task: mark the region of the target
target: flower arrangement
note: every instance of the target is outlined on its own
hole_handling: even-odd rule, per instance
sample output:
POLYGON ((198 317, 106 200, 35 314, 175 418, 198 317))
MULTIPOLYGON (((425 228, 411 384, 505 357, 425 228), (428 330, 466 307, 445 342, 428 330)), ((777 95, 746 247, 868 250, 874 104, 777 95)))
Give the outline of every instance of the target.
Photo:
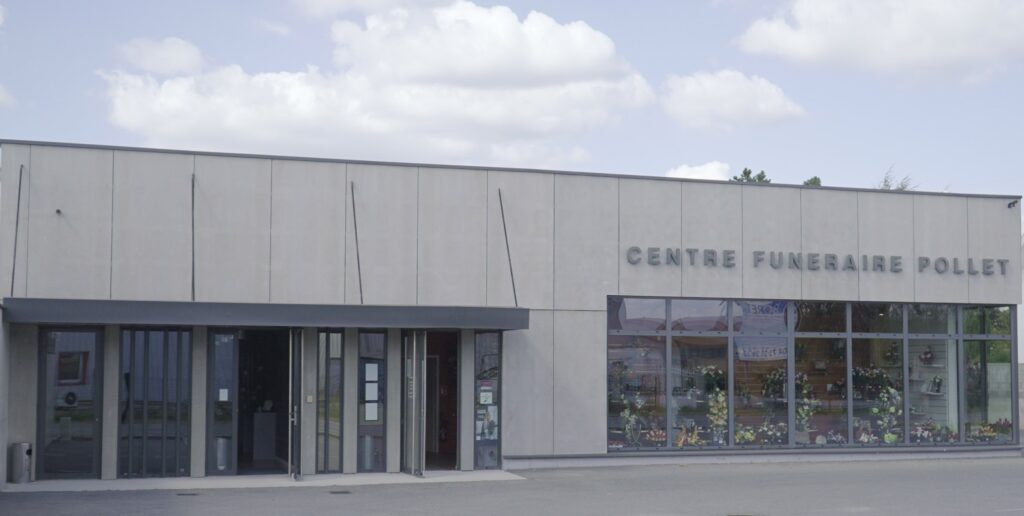
POLYGON ((826 444, 830 444, 837 445, 846 444, 846 435, 839 433, 834 430, 830 429, 824 437, 826 444))
POLYGON ((795 384, 797 393, 795 421, 797 431, 811 431, 810 424, 811 419, 818 408, 818 401, 813 398, 813 388, 806 373, 797 373, 795 376, 795 384))
POLYGON ((707 392, 711 392, 715 390, 726 390, 726 375, 719 367, 712 365, 700 367, 700 371, 704 378, 705 382, 705 389, 707 392))
POLYGON ((765 374, 762 380, 762 397, 766 399, 778 399, 785 398, 786 372, 784 368, 776 368, 765 374))
POLYGON ((876 399, 885 388, 891 387, 893 383, 888 373, 882 369, 872 365, 867 367, 854 367, 852 372, 854 392, 860 395, 861 399, 869 400, 876 399))
POLYGON ((876 417, 882 441, 887 444, 893 444, 899 441, 901 436, 900 423, 903 414, 902 405, 902 397, 899 391, 892 387, 887 387, 879 393, 877 406, 871 408, 871 414, 876 417))
POLYGON ((902 350, 897 342, 892 342, 889 347, 883 355, 886 360, 891 364, 897 364, 901 362, 902 356, 902 350))
POLYGON ((772 445, 776 445, 785 444, 788 435, 786 423, 772 423, 772 416, 768 415, 765 419, 759 426, 753 427, 737 424, 734 430, 734 440, 737 445, 751 444, 772 445))
POLYGON ((987 442, 992 441, 998 438, 998 435, 994 428, 990 425, 984 424, 986 425, 980 425, 974 426, 968 434, 967 437, 969 441, 978 442, 987 442))
POLYGON ((915 424, 910 432, 911 442, 918 443, 951 443, 959 441, 958 433, 947 426, 940 424, 929 418, 928 420, 921 422, 915 424))
POLYGON ((646 432, 645 436, 648 442, 655 444, 664 443, 667 439, 667 435, 665 431, 660 429, 653 429, 646 432))
POLYGON ((930 345, 929 345, 923 353, 919 354, 918 358, 921 364, 926 365, 931 365, 934 360, 935 356, 930 345))
POLYGON ((623 430, 627 445, 639 447, 642 441, 641 428, 642 425, 639 419, 639 412, 645 404, 645 400, 641 397, 639 393, 636 393, 632 401, 624 395, 620 395, 624 408, 619 414, 623 421, 623 430))
POLYGON ((741 424, 737 424, 734 430, 734 439, 736 444, 739 445, 753 443, 757 436, 753 427, 746 426, 741 424))
POLYGON ((674 445, 679 448, 690 446, 701 446, 705 445, 705 441, 699 435, 702 430, 703 429, 695 424, 690 430, 683 428, 676 434, 674 445))
POLYGON ((727 431, 728 419, 728 405, 727 394, 725 390, 719 389, 711 393, 708 398, 709 407, 708 414, 708 420, 711 426, 712 434, 712 439, 714 444, 721 445, 725 444, 725 435, 727 431))

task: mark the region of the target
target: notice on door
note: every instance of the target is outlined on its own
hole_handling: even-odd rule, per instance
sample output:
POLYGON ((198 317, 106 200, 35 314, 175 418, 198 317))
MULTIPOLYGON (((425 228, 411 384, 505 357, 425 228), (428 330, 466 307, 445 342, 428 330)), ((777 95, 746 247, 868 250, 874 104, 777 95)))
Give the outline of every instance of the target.
POLYGON ((221 402, 225 402, 229 401, 229 390, 225 388, 221 388, 218 392, 218 401, 221 402))

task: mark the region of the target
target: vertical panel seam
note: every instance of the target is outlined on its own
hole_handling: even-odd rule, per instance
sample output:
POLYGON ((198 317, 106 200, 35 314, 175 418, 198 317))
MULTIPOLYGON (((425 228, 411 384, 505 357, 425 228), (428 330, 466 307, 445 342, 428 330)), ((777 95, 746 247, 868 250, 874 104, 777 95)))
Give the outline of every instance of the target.
POLYGON ((348 163, 342 165, 344 170, 343 174, 342 223, 342 265, 341 284, 342 290, 340 298, 342 303, 346 303, 347 299, 348 256, 347 251, 348 231, 347 218, 348 184, 348 163))
POLYGON ((29 286, 30 268, 31 261, 30 256, 31 245, 30 240, 32 223, 31 220, 31 200, 32 196, 31 192, 33 171, 32 162, 35 146, 29 146, 29 160, 28 189, 26 201, 26 220, 25 255, 26 257, 24 269, 24 287, 23 296, 28 297, 29 293, 28 284, 29 286))
POLYGON ((622 221, 621 198, 621 178, 617 178, 616 181, 617 210, 616 214, 617 230, 617 237, 615 250, 617 273, 617 283, 616 294, 620 296, 622 292, 621 283, 621 277, 622 267, 619 259, 618 258, 619 250, 621 247, 621 231, 622 221))
POLYGON ((485 177, 485 193, 484 197, 485 203, 484 232, 485 236, 483 244, 484 246, 483 252, 485 269, 484 280, 484 301, 483 306, 490 306, 489 299, 489 264, 490 260, 489 253, 489 225, 490 213, 489 209, 490 191, 490 182, 491 170, 484 171, 485 177))
POLYGON ((113 265, 114 257, 113 253, 115 233, 114 229, 115 193, 116 169, 116 153, 111 150, 111 158, 110 181, 111 188, 110 197, 110 235, 108 265, 108 299, 113 299, 113 265))
POLYGON ((419 305, 419 294, 420 274, 419 270, 420 254, 420 232, 419 228, 420 216, 420 180, 421 170, 418 166, 416 169, 416 205, 415 209, 416 227, 415 280, 415 303, 413 304, 419 305))
MULTIPOLYGON (((964 199, 965 207, 965 230, 966 238, 965 261, 969 259, 971 255, 970 238, 971 208, 971 204, 968 199, 964 199)), ((971 279, 969 274, 965 274, 965 279, 967 294, 967 299, 969 303, 973 302, 970 285, 971 283, 971 279)))
MULTIPOLYGON (((916 268, 916 263, 918 256, 917 244, 918 232, 916 224, 916 217, 917 195, 911 195, 911 217, 912 225, 911 229, 912 235, 912 253, 913 267, 916 268)), ((913 274, 912 289, 912 294, 911 298, 913 302, 918 302, 917 281, 916 282, 917 273, 913 274)))
MULTIPOLYGON (((680 210, 680 228, 679 232, 681 249, 685 247, 686 244, 684 236, 684 225, 683 186, 686 182, 679 181, 679 201, 678 206, 680 210)), ((684 283, 684 273, 682 263, 681 263, 679 269, 680 273, 679 289, 679 294, 681 297, 685 295, 684 283)), ((683 261, 680 255, 681 262, 683 261)))
POLYGON ((267 278, 268 282, 267 293, 267 301, 272 303, 272 281, 273 259, 273 219, 274 197, 274 168, 275 160, 270 160, 269 165, 269 197, 268 201, 269 207, 268 234, 268 265, 267 278))
MULTIPOLYGON (((741 185, 739 186, 740 192, 740 247, 744 252, 747 251, 745 236, 745 216, 744 212, 745 208, 745 187, 741 185)), ((741 297, 747 297, 747 293, 745 287, 745 278, 747 274, 747 268, 745 265, 741 271, 740 277, 741 289, 740 291, 741 297)))
MULTIPOLYGON (((861 254, 860 231, 860 192, 855 192, 855 206, 856 228, 856 250, 857 254, 861 254)), ((857 271, 857 295, 856 299, 859 301, 863 301, 861 290, 861 271, 857 271)))

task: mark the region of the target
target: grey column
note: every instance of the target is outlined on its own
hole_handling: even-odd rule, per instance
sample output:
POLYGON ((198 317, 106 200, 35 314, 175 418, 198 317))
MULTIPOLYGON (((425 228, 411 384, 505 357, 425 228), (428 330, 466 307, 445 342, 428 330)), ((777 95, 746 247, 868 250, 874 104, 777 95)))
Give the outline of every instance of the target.
POLYGON ((9 328, 7 323, 3 322, 3 311, 0 309, 0 486, 5 485, 7 481, 8 460, 7 451, 9 446, 8 435, 8 401, 12 392, 9 382, 9 353, 8 348, 9 328))
POLYGON ((401 460, 401 434, 402 382, 401 329, 389 329, 387 333, 386 400, 386 450, 387 472, 400 472, 401 460))
MULTIPOLYGON (((18 396, 7 395, 8 411, 7 439, 11 442, 31 442, 32 449, 36 450, 38 398, 38 352, 39 338, 38 327, 34 325, 15 325, 8 328, 8 350, 9 392, 17 392, 18 396)), ((35 463, 38 453, 33 452, 32 461, 32 479, 35 479, 35 463)), ((3 464, 5 470, 8 464, 3 464)))
POLYGON ((103 355, 102 411, 101 440, 101 479, 117 479, 118 430, 119 400, 119 348, 120 330, 118 326, 106 326, 104 330, 103 355))
POLYGON ((474 425, 475 419, 474 412, 475 390, 474 386, 475 366, 475 332, 471 330, 462 330, 460 334, 458 360, 458 423, 459 432, 458 439, 458 466, 460 470, 467 471, 474 469, 474 452, 475 438, 474 425))
POLYGON ((317 390, 317 361, 319 332, 316 328, 303 328, 302 333, 302 362, 301 369, 303 377, 301 383, 300 417, 300 446, 301 450, 300 471, 303 476, 315 475, 316 471, 316 436, 317 408, 316 404, 317 390))
POLYGON ((208 343, 206 327, 194 327, 192 334, 191 412, 190 441, 191 442, 190 459, 191 477, 206 477, 206 446, 207 438, 206 431, 207 409, 207 349, 208 343))
POLYGON ((357 473, 357 467, 358 397, 358 364, 359 356, 358 330, 350 328, 345 330, 344 336, 342 405, 342 473, 357 473))

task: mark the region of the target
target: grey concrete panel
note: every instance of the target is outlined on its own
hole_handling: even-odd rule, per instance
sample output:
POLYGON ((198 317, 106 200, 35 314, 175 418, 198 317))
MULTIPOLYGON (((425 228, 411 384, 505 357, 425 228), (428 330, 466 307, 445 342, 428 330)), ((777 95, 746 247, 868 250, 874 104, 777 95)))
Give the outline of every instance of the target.
POLYGON ((423 169, 419 171, 418 234, 418 304, 431 305, 486 306, 487 266, 487 174, 475 171, 435 169, 423 169))
POLYGON ((195 257, 196 301, 248 302, 268 302, 269 296, 271 197, 271 161, 265 160, 196 156, 195 257))
POLYGON ((743 204, 742 208, 743 226, 743 252, 746 256, 743 265, 743 298, 769 298, 798 299, 801 294, 801 271, 787 267, 788 260, 783 260, 781 268, 773 268, 769 262, 769 252, 801 252, 801 206, 799 189, 761 188, 754 186, 742 186, 743 204), (754 251, 765 251, 766 259, 758 265, 751 257, 754 251))
POLYGON ((502 455, 540 455, 553 453, 554 418, 553 407, 553 311, 530 311, 530 330, 508 331, 503 336, 502 393, 502 455))
POLYGON ((969 291, 969 301, 976 303, 998 303, 1021 304, 1021 261, 1020 246, 1021 224, 1021 207, 1019 202, 1010 207, 1009 202, 1001 199, 967 198, 967 207, 969 255, 980 274, 968 275, 969 291), (1009 259, 1004 276, 998 263, 993 267, 993 274, 989 275, 984 274, 983 259, 1009 259))
POLYGON ((319 333, 317 328, 303 328, 302 332, 301 351, 302 362, 301 367, 302 374, 300 399, 296 401, 300 408, 300 447, 301 453, 299 470, 303 476, 314 475, 316 471, 316 461, 317 405, 316 407, 318 374, 318 345, 319 333))
POLYGON ((339 164, 274 160, 272 167, 271 276, 271 302, 344 304, 345 268, 346 187, 347 183, 345 165, 339 164))
POLYGON ((27 296, 63 298, 109 299, 110 293, 112 151, 49 147, 33 147, 31 153, 32 167, 28 189, 29 201, 27 249, 28 275, 27 296))
POLYGON ((400 472, 401 464, 401 422, 402 400, 402 370, 401 329, 389 329, 387 335, 387 391, 386 400, 390 400, 386 407, 386 450, 387 472, 400 472))
POLYGON ((471 330, 463 330, 459 332, 458 351, 458 383, 457 388, 458 402, 458 470, 469 471, 474 469, 475 455, 475 414, 474 410, 475 402, 475 332, 471 330))
POLYGON ((191 409, 190 428, 191 438, 190 462, 190 477, 206 477, 206 444, 207 440, 206 429, 207 399, 207 348, 208 340, 206 327, 198 326, 193 328, 192 335, 191 409))
POLYGON ((344 332, 343 350, 342 427, 342 473, 357 473, 357 431, 358 427, 359 355, 358 330, 353 328, 347 328, 344 332))
POLYGON ((682 292, 682 265, 667 265, 666 248, 683 250, 682 233, 682 200, 681 185, 656 181, 621 179, 619 183, 619 257, 617 261, 619 269, 619 293, 623 295, 661 296, 679 297, 682 292), (643 249, 658 248, 660 265, 653 265, 644 260, 637 264, 630 264, 624 259, 627 249, 636 245, 643 249))
POLYGON ((26 145, 3 144, 0 156, 0 183, 3 187, 0 191, 0 274, 0 292, 13 296, 25 296, 27 273, 29 186, 31 167, 31 148, 26 145), (15 241, 15 230, 16 222, 18 227, 17 240, 17 265, 14 270, 15 280, 12 285, 12 266, 15 241), (19 178, 21 182, 20 209, 19 206, 19 178))
POLYGON ((953 274, 953 259, 958 258, 962 268, 966 269, 965 261, 968 254, 967 199, 914 195, 914 237, 915 259, 912 263, 916 274, 915 289, 915 302, 961 302, 968 297, 968 276, 965 272, 961 274, 953 274), (917 258, 923 256, 931 258, 934 262, 940 257, 945 257, 950 263, 948 271, 943 274, 938 274, 934 268, 927 268, 922 272, 917 272, 917 258))
POLYGON ((618 261, 623 258, 618 248, 618 179, 582 176, 556 175, 555 180, 555 225, 554 304, 556 309, 577 309, 604 310, 606 306, 606 296, 618 294, 618 261))
POLYGON ((863 301, 913 301, 916 270, 914 263, 914 213, 913 196, 878 192, 858 192, 858 221, 857 228, 859 255, 896 255, 904 257, 904 273, 896 274, 863 274, 859 276, 859 298, 863 301))
POLYGON ((487 306, 514 306, 516 296, 520 307, 535 309, 549 309, 553 307, 554 269, 554 174, 522 174, 506 172, 488 172, 487 287, 487 306), (503 229, 498 194, 501 190, 506 223, 503 229), (515 297, 513 292, 509 266, 509 255, 514 268, 515 280, 515 297), (505 228, 508 232, 508 251, 506 249, 505 228))
POLYGON ((8 383, 10 375, 9 360, 9 343, 10 339, 9 330, 9 324, 3 321, 3 313, 0 309, 0 487, 7 483, 8 450, 9 446, 8 433, 9 407, 11 395, 11 389, 8 383))
MULTIPOLYGON (((841 270, 825 270, 822 265, 826 253, 841 256, 858 254, 858 200, 856 192, 825 190, 801 190, 801 235, 804 264, 802 275, 802 299, 839 300, 857 301, 859 297, 859 276, 857 271, 841 270), (815 267, 809 266, 809 256, 817 256, 821 262, 815 267)), ((911 267, 904 267, 903 275, 913 274, 911 267)), ((875 272, 863 272, 860 274, 892 274, 875 272)), ((903 263, 909 263, 910 256, 906 256, 903 263)))
POLYGON ((606 316, 604 312, 554 311, 554 429, 554 454, 593 454, 606 452, 607 405, 606 316))
POLYGON ((192 275, 192 262, 191 191, 194 156, 186 155, 115 151, 114 156, 111 297, 116 299, 191 301, 192 275))
POLYGON ((347 199, 351 199, 351 185, 355 187, 356 220, 358 224, 359 262, 357 267, 357 249, 353 224, 351 200, 347 201, 346 258, 346 302, 352 304, 416 304, 417 276, 417 259, 416 255, 418 184, 416 168, 361 165, 349 165, 347 199), (362 302, 360 295, 360 272, 361 270, 362 302))
POLYGON ((119 414, 120 358, 120 330, 118 326, 105 326, 103 333, 103 377, 101 387, 102 396, 101 453, 101 479, 110 480, 117 478, 117 474, 119 414))
MULTIPOLYGON (((7 443, 26 442, 31 443, 32 449, 36 450, 37 426, 38 377, 38 327, 34 325, 9 325, 9 374, 7 392, 17 392, 18 396, 8 396, 8 410, 7 443)), ((32 477, 35 478, 36 466, 36 455, 34 451, 32 459, 32 477)))
POLYGON ((698 259, 692 267, 686 260, 682 268, 682 293, 688 297, 743 297, 743 267, 747 257, 743 247, 742 204, 742 189, 741 185, 683 182, 682 187, 682 241, 685 248, 716 250, 720 254, 725 250, 736 251, 736 266, 729 268, 720 266, 707 267, 698 259))

